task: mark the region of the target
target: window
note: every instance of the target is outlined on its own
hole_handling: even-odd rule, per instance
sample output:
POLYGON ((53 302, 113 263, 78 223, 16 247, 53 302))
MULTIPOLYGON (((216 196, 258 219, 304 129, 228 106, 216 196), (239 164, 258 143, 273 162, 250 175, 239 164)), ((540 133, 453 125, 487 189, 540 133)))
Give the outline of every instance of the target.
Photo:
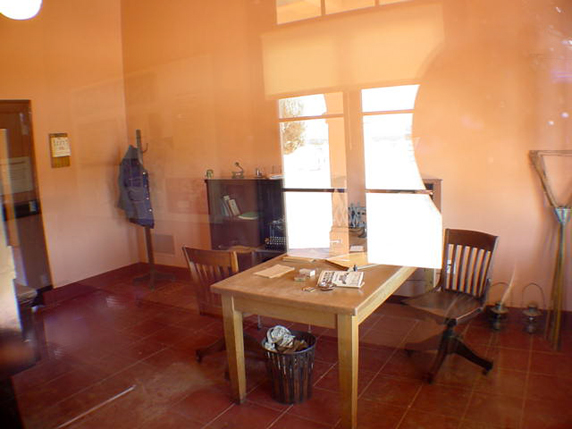
POLYGON ((279 100, 279 118, 283 163, 288 246, 289 251, 303 249, 327 248, 333 254, 349 253, 348 205, 348 192, 357 186, 362 191, 350 196, 365 194, 368 222, 367 235, 368 258, 371 262, 426 267, 438 267, 441 250, 441 217, 426 191, 416 163, 412 138, 413 111, 419 85, 396 86, 365 89, 347 95, 349 101, 361 94, 361 111, 351 112, 343 107, 344 93, 319 94, 288 98, 279 100), (353 121, 358 125, 360 120, 363 133, 363 141, 346 143, 345 123, 353 121), (363 163, 355 162, 361 150, 356 150, 363 142, 363 163), (355 147, 351 154, 346 151, 355 147), (345 173, 351 167, 351 174, 345 173))
POLYGON ((373 7, 376 3, 375 0, 325 0, 325 13, 327 14, 338 13, 353 10, 369 7, 373 7))
POLYGON ((331 93, 281 99, 279 103, 280 135, 282 148, 284 176, 284 186, 288 188, 330 188, 333 181, 340 181, 335 177, 331 177, 337 173, 332 171, 331 160, 337 156, 332 151, 331 145, 344 140, 343 125, 343 102, 341 93, 331 93))
MULTIPOLYGON (((341 197, 335 194, 345 192, 347 178, 345 172, 345 137, 342 93, 330 93, 288 98, 279 100, 279 114, 280 136, 282 150, 288 241, 289 249, 318 248, 329 248, 331 228, 340 222, 347 221, 347 214, 340 216, 335 214, 341 197)), ((348 207, 342 196, 343 206, 348 207)))
POLYGON ((317 17, 321 15, 321 4, 320 0, 276 0, 276 7, 277 23, 279 24, 317 17))
POLYGON ((277 24, 282 24, 344 12, 402 2, 411 0, 276 0, 276 10, 277 24))
POLYGON ((398 86, 367 89, 362 90, 362 104, 366 189, 420 189, 423 184, 416 165, 412 137, 412 129, 413 111, 418 85, 398 86))
POLYGON ((368 218, 377 220, 368 224, 368 257, 371 262, 381 262, 387 264, 435 268, 440 265, 441 245, 441 216, 426 191, 416 163, 412 135, 413 110, 418 89, 418 85, 399 86, 367 89, 362 90, 362 118, 363 123, 366 202, 368 218))

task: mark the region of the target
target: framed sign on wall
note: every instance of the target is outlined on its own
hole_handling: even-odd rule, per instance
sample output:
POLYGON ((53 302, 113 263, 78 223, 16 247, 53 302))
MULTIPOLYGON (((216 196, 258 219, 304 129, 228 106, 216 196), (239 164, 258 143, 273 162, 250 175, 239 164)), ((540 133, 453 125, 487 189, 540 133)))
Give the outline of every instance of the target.
POLYGON ((70 166, 71 162, 71 149, 69 139, 67 133, 54 133, 49 135, 50 148, 51 158, 51 162, 52 168, 57 168, 70 166))

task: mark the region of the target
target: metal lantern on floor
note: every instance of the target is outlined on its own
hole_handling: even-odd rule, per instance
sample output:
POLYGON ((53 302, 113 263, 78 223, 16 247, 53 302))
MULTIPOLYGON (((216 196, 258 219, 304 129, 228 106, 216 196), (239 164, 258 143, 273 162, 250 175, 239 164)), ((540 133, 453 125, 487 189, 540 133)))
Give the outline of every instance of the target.
MULTIPOLYGON (((504 299, 500 299, 489 310, 491 314, 489 320, 491 324, 491 328, 496 331, 501 331, 503 323, 507 316, 508 310, 504 304, 504 299)), ((504 294, 503 293, 503 298, 506 296, 506 293, 509 289, 509 284, 505 282, 494 283, 491 287, 491 291, 495 286, 504 286, 507 288, 504 294)))
MULTIPOLYGON (((542 312, 539 308, 538 302, 534 301, 529 301, 526 305, 525 309, 522 311, 525 316, 525 326, 524 330, 529 334, 533 334, 537 331, 538 327, 538 319, 542 316, 542 312)), ((530 283, 523 288, 522 296, 522 300, 524 303, 525 294, 526 290, 529 286, 533 286, 537 287, 540 292, 542 299, 544 307, 545 305, 545 301, 544 294, 542 288, 538 284, 534 283, 530 283)))
POLYGON ((500 300, 489 310, 494 314, 491 317, 491 326, 493 330, 498 331, 502 330, 502 325, 507 316, 508 310, 500 300))

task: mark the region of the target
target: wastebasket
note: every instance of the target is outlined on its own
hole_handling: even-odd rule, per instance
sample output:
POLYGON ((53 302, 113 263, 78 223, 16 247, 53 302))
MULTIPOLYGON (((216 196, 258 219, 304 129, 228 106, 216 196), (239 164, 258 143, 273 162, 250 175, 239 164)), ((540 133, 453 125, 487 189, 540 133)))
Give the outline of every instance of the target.
POLYGON ((316 337, 310 333, 291 330, 290 332, 299 340, 305 340, 308 345, 306 349, 290 353, 281 353, 269 350, 265 350, 267 358, 266 363, 268 375, 272 383, 272 395, 273 399, 279 402, 287 404, 301 403, 310 398, 312 393, 312 375, 314 360, 316 337))

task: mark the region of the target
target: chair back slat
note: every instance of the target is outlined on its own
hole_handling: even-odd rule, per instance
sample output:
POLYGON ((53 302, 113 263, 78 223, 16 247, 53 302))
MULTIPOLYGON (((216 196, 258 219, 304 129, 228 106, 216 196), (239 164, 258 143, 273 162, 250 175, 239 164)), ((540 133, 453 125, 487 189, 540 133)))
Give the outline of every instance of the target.
POLYGON ((481 249, 472 248, 471 250, 474 254, 472 259, 471 276, 468 280, 470 283, 470 295, 479 295, 478 287, 481 283, 480 274, 481 270, 479 268, 482 261, 483 256, 485 256, 485 252, 481 249))
POLYGON ((469 294, 475 294, 476 289, 475 274, 475 267, 478 261, 478 257, 481 250, 470 247, 467 256, 467 264, 465 276, 465 284, 469 294))
POLYGON ((466 272, 466 253, 465 255, 466 247, 464 246, 460 246, 460 252, 455 271, 456 273, 456 284, 455 289, 459 290, 464 287, 462 286, 466 283, 462 282, 463 276, 466 272))
POLYGON ((490 279, 490 267, 492 260, 492 251, 481 251, 482 256, 479 262, 478 269, 479 270, 475 270, 475 274, 477 277, 477 281, 479 285, 485 285, 490 279))
POLYGON ((498 237, 477 231, 446 229, 445 234, 443 263, 438 287, 466 293, 479 298, 483 297, 487 290, 491 274, 493 255, 496 249, 498 237))
POLYGON ((212 250, 207 250, 191 248, 184 246, 182 249, 189 268, 192 282, 195 289, 200 314, 222 315, 221 300, 220 295, 212 293, 210 289, 211 285, 235 274, 238 272, 238 261, 236 252, 232 251, 212 250))

